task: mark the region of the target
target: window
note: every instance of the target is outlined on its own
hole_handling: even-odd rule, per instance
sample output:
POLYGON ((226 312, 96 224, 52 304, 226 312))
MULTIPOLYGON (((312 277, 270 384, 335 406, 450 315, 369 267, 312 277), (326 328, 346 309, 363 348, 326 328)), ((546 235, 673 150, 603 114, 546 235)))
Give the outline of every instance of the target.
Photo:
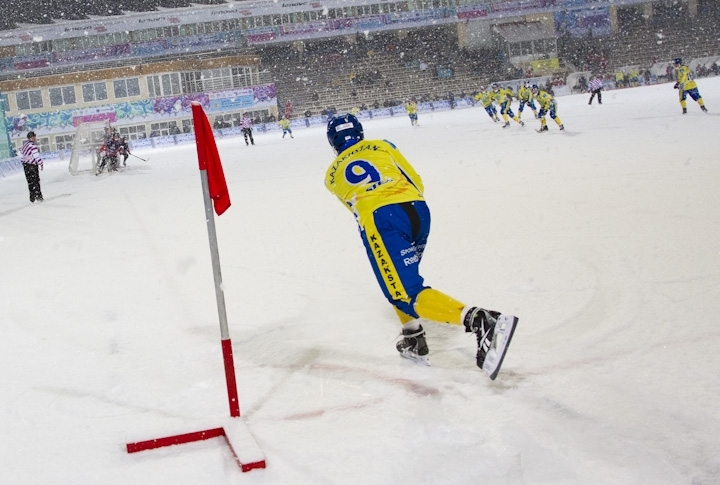
POLYGON ((150 137, 160 136, 164 136, 171 135, 179 133, 176 121, 171 121, 169 122, 151 123, 151 130, 150 137))
POLYGON ((73 146, 74 134, 68 135, 55 136, 55 143, 58 150, 71 150, 73 146))
POLYGON ((2 103, 1 107, 3 111, 7 112, 9 109, 9 99, 7 94, 1 94, 0 97, 0 103, 2 103))
POLYGON ((137 78, 132 78, 128 79, 125 79, 113 81, 114 94, 115 98, 124 98, 136 96, 140 96, 139 79, 137 78))
POLYGON ((49 88, 50 106, 60 106, 65 105, 76 104, 75 87, 73 86, 63 86, 65 87, 49 88))
POLYGON ((36 145, 37 145, 40 152, 46 152, 50 151, 49 139, 48 137, 40 138, 38 137, 36 140, 36 145))
POLYGON ((189 36, 196 35, 198 31, 197 26, 197 24, 191 24, 187 25, 180 25, 179 28, 180 35, 187 36, 189 36))
POLYGON ((146 129, 145 125, 137 125, 135 126, 127 126, 119 127, 120 136, 125 138, 128 140, 132 140, 143 139, 147 138, 146 129))
POLYGON ((182 121, 182 132, 185 133, 193 133, 194 131, 193 119, 185 119, 183 120, 182 121))
POLYGON ((43 107, 42 95, 40 90, 34 90, 30 91, 24 91, 16 93, 16 102, 18 110, 25 110, 41 108, 43 107))
POLYGON ((182 89, 180 81, 180 76, 177 72, 172 74, 166 74, 150 76, 147 77, 148 93, 148 97, 161 97, 182 94, 182 89))
POLYGON ((247 87, 252 86, 257 83, 253 83, 253 71, 251 67, 237 67, 231 69, 232 73, 233 83, 233 88, 243 87, 247 87))
POLYGON ((100 82, 96 83, 82 84, 82 93, 84 102, 90 102, 104 100, 108 99, 106 84, 105 82, 100 82))

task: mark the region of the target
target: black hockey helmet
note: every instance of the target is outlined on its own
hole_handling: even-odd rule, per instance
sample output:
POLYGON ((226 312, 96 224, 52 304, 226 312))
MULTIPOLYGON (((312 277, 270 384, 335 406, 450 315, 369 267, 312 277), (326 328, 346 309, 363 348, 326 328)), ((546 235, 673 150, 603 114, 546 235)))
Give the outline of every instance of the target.
POLYGON ((27 139, 30 139, 36 137, 36 135, 34 131, 29 131, 27 134, 27 139))
POLYGON ((350 114, 345 114, 341 115, 335 115, 329 119, 327 127, 327 135, 328 141, 338 155, 340 152, 364 139, 364 131, 362 125, 354 115, 350 114))

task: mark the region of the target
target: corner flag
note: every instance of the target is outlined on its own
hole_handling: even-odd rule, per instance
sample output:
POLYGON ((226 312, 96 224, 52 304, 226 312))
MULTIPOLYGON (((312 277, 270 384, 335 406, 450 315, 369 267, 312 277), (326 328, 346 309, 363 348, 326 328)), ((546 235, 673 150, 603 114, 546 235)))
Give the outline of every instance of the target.
POLYGON ((208 120, 200 104, 196 102, 192 102, 192 108, 199 167, 201 171, 203 170, 207 171, 209 190, 210 196, 213 202, 214 210, 218 216, 222 215, 231 205, 230 199, 221 161, 218 152, 214 136, 208 120))

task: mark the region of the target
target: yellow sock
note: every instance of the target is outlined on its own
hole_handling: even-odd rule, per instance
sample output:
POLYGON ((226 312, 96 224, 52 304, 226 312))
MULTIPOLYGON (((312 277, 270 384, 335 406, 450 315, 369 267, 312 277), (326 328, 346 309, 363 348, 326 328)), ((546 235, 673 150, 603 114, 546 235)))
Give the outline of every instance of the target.
POLYGON ((686 109, 686 102, 685 100, 681 100, 680 103, 682 108, 685 109, 686 109))
POLYGON ((560 118, 556 116, 555 121, 557 124, 558 125, 562 125, 561 119, 560 118))
POLYGON ((414 320, 414 318, 401 311, 396 307, 394 307, 395 310, 398 317, 403 325, 413 320, 414 320))
POLYGON ((456 325, 461 325, 461 315, 465 305, 451 297, 439 291, 429 288, 424 290, 417 296, 415 304, 415 310, 422 318, 438 322, 456 325))

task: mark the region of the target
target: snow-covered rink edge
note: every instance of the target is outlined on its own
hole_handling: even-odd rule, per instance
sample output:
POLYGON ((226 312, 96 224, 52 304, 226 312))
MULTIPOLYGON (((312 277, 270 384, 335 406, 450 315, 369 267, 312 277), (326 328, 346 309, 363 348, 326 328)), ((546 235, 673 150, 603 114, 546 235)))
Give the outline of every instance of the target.
POLYGON ((713 484, 720 474, 720 356, 720 157, 720 77, 697 80, 710 114, 690 100, 684 117, 671 84, 604 92, 602 105, 587 106, 589 94, 557 98, 566 133, 548 119, 550 133, 536 134, 539 124, 526 108, 523 127, 500 128, 479 107, 420 115, 418 128, 403 116, 364 122, 366 138, 385 138, 395 143, 422 175, 434 225, 421 268, 427 284, 466 302, 517 315, 520 320, 501 372, 493 383, 474 364, 475 340, 457 327, 426 322, 432 368, 400 359, 394 347, 400 324, 375 283, 352 217, 323 186, 324 174, 333 157, 322 127, 294 130, 294 140, 276 133, 255 134, 256 146, 246 147, 241 138, 218 140, 233 205, 216 223, 242 415, 267 458, 267 469, 242 474, 223 440, 217 439, 128 455, 125 443, 192 431, 229 416, 202 194, 194 144, 138 153, 119 174, 70 176, 64 163, 49 164, 41 174, 45 204, 31 205, 23 174, 0 180, 0 483, 351 484, 713 484))

